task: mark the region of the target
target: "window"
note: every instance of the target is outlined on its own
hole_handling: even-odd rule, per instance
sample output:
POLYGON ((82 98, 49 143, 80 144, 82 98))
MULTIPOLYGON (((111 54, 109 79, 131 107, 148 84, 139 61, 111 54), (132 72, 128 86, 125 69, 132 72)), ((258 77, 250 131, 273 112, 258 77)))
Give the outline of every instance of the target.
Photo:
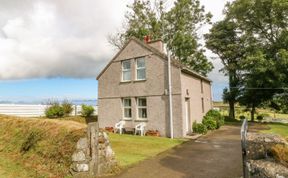
POLYGON ((139 98, 137 99, 138 115, 138 119, 147 119, 147 102, 146 98, 139 98))
POLYGON ((202 108, 202 113, 206 112, 205 111, 204 104, 204 98, 201 98, 202 108))
POLYGON ((123 101, 123 106, 124 118, 126 118, 131 119, 132 117, 132 112, 131 103, 131 99, 129 98, 124 98, 123 101))
POLYGON ((139 80, 145 80, 146 78, 146 71, 145 62, 145 58, 139 58, 137 59, 136 60, 136 76, 137 74, 136 79, 139 80))
POLYGON ((126 60, 122 62, 122 81, 130 81, 131 79, 131 60, 126 60))

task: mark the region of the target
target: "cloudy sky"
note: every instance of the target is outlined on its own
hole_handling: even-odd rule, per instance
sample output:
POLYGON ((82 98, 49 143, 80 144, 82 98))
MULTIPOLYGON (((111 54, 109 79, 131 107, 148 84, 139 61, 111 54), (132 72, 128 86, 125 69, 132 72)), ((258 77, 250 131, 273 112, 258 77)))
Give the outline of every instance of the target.
MULTIPOLYGON (((111 34, 115 33, 120 28, 124 18, 124 14, 127 9, 126 5, 133 2, 133 0, 108 0, 102 1, 86 0, 0 0, 0 100, 27 100, 56 97, 79 98, 97 98, 97 83, 94 78, 113 56, 116 52, 113 48, 107 41, 107 37, 111 34)), ((226 80, 218 71, 221 66, 219 61, 213 61, 216 68, 209 76, 214 82, 213 90, 215 100, 221 99, 221 91, 226 84, 226 80)), ((222 19, 222 10, 227 0, 201 0, 202 4, 214 15, 213 22, 222 19)), ((173 4, 173 0, 167 2, 168 7, 173 4)), ((204 34, 208 29, 208 26, 201 30, 204 34)), ((216 56, 208 52, 209 57, 216 56)))

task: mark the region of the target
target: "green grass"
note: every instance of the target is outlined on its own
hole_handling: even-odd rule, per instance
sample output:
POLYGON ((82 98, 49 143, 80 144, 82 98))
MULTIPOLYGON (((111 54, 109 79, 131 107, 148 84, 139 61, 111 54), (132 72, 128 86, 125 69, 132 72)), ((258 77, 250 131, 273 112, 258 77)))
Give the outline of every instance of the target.
POLYGON ((9 157, 6 155, 2 153, 1 155, 0 153, 0 177, 3 178, 10 178, 19 177, 23 178, 38 177, 40 178, 41 176, 32 170, 25 168, 18 162, 16 160, 12 160, 11 157, 9 157))
MULTIPOLYGON (((70 174, 68 173, 71 163, 71 156, 75 149, 76 143, 79 139, 85 135, 85 129, 86 125, 81 123, 84 122, 83 118, 78 117, 74 118, 56 119, 39 119, 35 118, 31 119, 27 118, 19 118, 0 115, 0 178, 29 177, 40 177, 39 174, 44 175, 41 177, 65 177, 70 174), (23 152, 23 146, 26 147, 30 145, 31 146, 30 150, 23 152)), ((184 142, 184 139, 176 139, 172 140, 168 138, 158 137, 145 137, 130 135, 122 135, 110 133, 109 135, 112 148, 114 150, 116 158, 121 168, 125 168, 145 159, 150 158, 158 154, 184 142)))
POLYGON ((270 127, 270 130, 263 130, 260 132, 265 133, 270 133, 279 135, 285 138, 288 138, 288 124, 275 123, 272 123, 268 124, 268 127, 270 127))
POLYGON ((130 166, 138 162, 156 155, 171 148, 184 142, 186 140, 182 139, 172 139, 160 137, 153 137, 145 136, 145 137, 130 135, 126 135, 124 134, 122 135, 110 133, 109 135, 112 147, 114 151, 116 156, 116 160, 117 160, 121 167, 125 167, 130 166))
MULTIPOLYGON (((267 108, 266 109, 262 108, 256 108, 255 121, 257 116, 258 115, 262 115, 267 116, 272 118, 287 119, 288 119, 288 114, 284 114, 278 113, 271 109, 267 108)), ((240 107, 237 103, 235 106, 235 116, 238 120, 241 115, 245 116, 248 120, 251 118, 251 115, 249 111, 245 111, 245 107, 241 106, 240 107)), ((220 108, 220 113, 224 116, 228 116, 228 111, 229 109, 228 104, 226 104, 222 102, 214 102, 213 106, 216 107, 220 108)))
POLYGON ((82 124, 75 123, 71 121, 60 121, 54 120, 32 119, 26 118, 24 119, 13 117, 4 116, 0 115, 0 156, 3 158, 0 161, 0 169, 6 172, 16 172, 12 169, 18 169, 29 170, 29 174, 35 175, 27 177, 41 177, 35 174, 35 172, 40 174, 44 177, 64 177, 69 174, 69 168, 71 164, 71 156, 75 149, 75 145, 79 138, 84 136, 84 128, 81 128, 82 124), (26 147, 31 147, 27 151, 22 149, 26 147), (13 162, 9 162, 10 159, 13 162))

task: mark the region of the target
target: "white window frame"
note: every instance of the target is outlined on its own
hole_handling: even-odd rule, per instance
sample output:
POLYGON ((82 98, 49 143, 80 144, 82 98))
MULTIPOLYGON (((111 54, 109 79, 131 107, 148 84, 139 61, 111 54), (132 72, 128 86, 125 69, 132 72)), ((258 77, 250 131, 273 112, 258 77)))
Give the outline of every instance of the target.
POLYGON ((148 106, 147 99, 146 97, 140 97, 135 99, 138 101, 136 101, 137 105, 137 120, 147 120, 148 118, 148 109, 147 104, 148 106), (146 109, 146 118, 143 118, 139 117, 139 109, 146 109), (139 99, 145 99, 146 101, 146 106, 139 106, 139 99))
POLYGON ((132 80, 132 68, 131 70, 132 66, 132 60, 130 59, 128 60, 123 60, 121 63, 122 74, 121 81, 124 82, 128 82, 132 80), (124 72, 127 72, 130 71, 130 80, 124 80, 124 72), (129 62, 130 64, 130 69, 124 69, 124 65, 123 65, 125 62, 129 62))
POLYGON ((124 120, 132 120, 132 99, 130 98, 122 98, 122 104, 123 116, 124 120), (131 117, 125 117, 125 109, 130 109, 131 111, 131 117), (129 106, 125 106, 125 100, 130 100, 131 105, 129 106))
POLYGON ((136 58, 136 63, 135 61, 136 65, 136 68, 135 66, 136 72, 135 71, 136 75, 135 77, 137 81, 139 81, 146 80, 147 76, 146 75, 146 61, 145 57, 139 57, 141 58, 136 58), (145 78, 143 79, 138 79, 138 70, 143 70, 144 68, 145 74, 145 78), (138 67, 138 60, 140 60, 141 59, 145 60, 144 61, 145 66, 143 67, 138 67))

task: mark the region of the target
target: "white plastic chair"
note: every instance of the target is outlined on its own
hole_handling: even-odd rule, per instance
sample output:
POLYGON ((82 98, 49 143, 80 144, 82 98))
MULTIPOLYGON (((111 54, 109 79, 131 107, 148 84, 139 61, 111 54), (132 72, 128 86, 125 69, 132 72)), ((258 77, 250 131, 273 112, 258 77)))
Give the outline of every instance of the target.
POLYGON ((140 123, 141 124, 137 124, 135 127, 135 134, 136 136, 137 132, 140 132, 140 135, 143 136, 144 136, 144 132, 146 124, 144 123, 140 123))
POLYGON ((115 133, 119 130, 119 132, 121 135, 125 124, 125 121, 121 121, 115 124, 114 134, 115 133))

